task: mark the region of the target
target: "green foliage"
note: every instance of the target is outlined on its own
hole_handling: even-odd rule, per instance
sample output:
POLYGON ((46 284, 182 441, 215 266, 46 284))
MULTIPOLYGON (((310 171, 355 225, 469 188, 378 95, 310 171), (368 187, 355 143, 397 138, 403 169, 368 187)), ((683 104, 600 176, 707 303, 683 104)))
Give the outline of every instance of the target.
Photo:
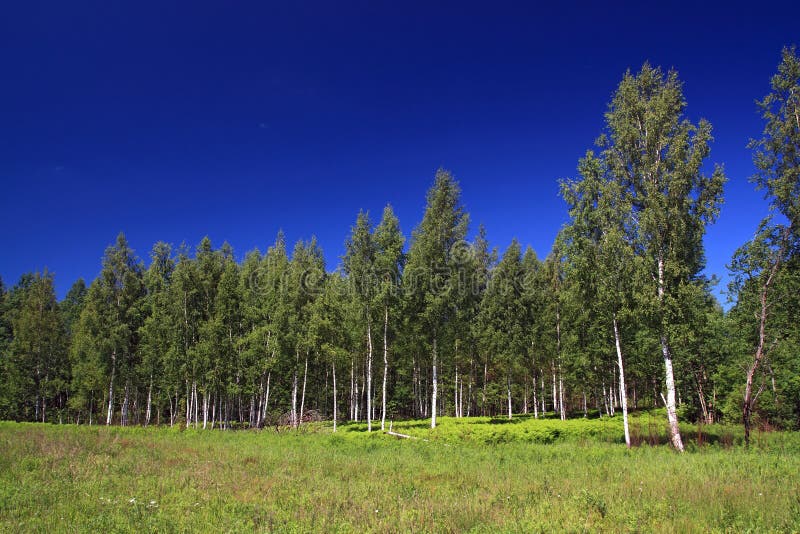
POLYGON ((56 420, 66 406, 67 388, 70 372, 67 358, 68 342, 64 318, 56 301, 52 273, 36 273, 15 288, 9 300, 16 301, 10 322, 13 330, 13 337, 4 352, 8 355, 2 361, 2 375, 0 379, 0 417, 43 421, 56 420))
POLYGON ((782 60, 778 67, 778 71, 771 79, 771 93, 757 104, 766 124, 761 139, 751 141, 749 147, 754 150, 754 162, 758 171, 754 178, 758 187, 764 190, 773 207, 780 211, 789 221, 794 230, 796 236, 800 236, 800 60, 794 47, 785 47, 782 51, 782 60))

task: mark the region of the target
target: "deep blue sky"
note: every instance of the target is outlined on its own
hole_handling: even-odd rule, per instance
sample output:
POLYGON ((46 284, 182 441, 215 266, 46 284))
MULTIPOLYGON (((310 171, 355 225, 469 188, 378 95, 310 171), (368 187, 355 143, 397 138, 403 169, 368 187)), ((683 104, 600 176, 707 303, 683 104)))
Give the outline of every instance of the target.
POLYGON ((0 274, 9 286, 26 270, 54 270, 60 297, 78 276, 91 280, 99 271, 102 252, 122 230, 144 260, 155 240, 195 245, 206 234, 218 245, 228 239, 240 257, 254 246, 264 250, 282 227, 289 241, 317 235, 332 269, 359 208, 369 209, 376 219, 387 201, 393 204, 407 236, 422 217, 426 191, 438 166, 450 169, 460 181, 473 223, 485 222, 491 242, 503 250, 514 236, 544 257, 566 215, 556 179, 574 176, 577 161, 602 130, 605 107, 626 68, 638 69, 644 61, 677 69, 684 83, 690 119, 709 118, 716 134, 711 161, 724 163, 730 180, 721 217, 707 235, 708 272, 723 275, 733 250, 751 236, 767 205, 747 180, 754 170, 746 143, 763 129, 753 102, 767 93, 783 45, 800 42, 800 4, 716 5, 706 1, 671 5, 638 1, 567 3, 554 7, 539 2, 464 4, 350 2, 153 2, 9 2, 0 11, 0 274))

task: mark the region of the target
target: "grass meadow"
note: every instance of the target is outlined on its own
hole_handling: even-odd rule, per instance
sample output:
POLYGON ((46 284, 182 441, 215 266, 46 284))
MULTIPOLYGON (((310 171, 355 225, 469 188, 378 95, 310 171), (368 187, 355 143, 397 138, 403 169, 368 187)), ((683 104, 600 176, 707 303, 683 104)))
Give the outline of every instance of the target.
POLYGON ((681 455, 668 448, 662 415, 642 414, 633 419, 634 438, 640 445, 628 451, 622 442, 621 420, 614 418, 563 421, 548 419, 441 418, 438 429, 430 430, 426 421, 395 422, 392 429, 415 437, 401 440, 378 432, 367 434, 363 424, 341 425, 335 435, 328 424, 314 424, 297 431, 219 431, 0 423, 0 531, 7 532, 534 532, 693 532, 800 531, 800 436, 796 433, 759 433, 751 449, 742 447, 739 427, 683 427, 689 451, 681 455))

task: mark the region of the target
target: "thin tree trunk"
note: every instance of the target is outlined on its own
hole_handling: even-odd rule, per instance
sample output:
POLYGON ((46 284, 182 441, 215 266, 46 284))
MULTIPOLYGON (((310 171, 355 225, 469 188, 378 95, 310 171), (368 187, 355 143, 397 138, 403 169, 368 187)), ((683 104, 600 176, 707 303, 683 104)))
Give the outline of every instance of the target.
POLYGON ((697 389, 698 399, 700 404, 703 422, 707 424, 712 424, 713 419, 710 414, 704 392, 703 383, 705 380, 705 373, 702 368, 695 371, 695 377, 697 385, 697 389))
POLYGON ((305 361, 304 370, 302 392, 301 399, 300 418, 299 416, 298 426, 302 423, 304 412, 304 406, 307 380, 308 360, 309 354, 307 350, 305 357, 305 361))
POLYGON ((297 390, 298 386, 297 373, 297 365, 299 362, 299 353, 296 349, 296 363, 294 367, 293 377, 292 396, 291 414, 290 417, 291 421, 291 425, 295 428, 297 428, 297 390))
POLYGON ((458 368, 457 363, 455 368, 454 389, 454 414, 456 418, 460 417, 459 412, 459 402, 458 397, 459 391, 458 387, 459 381, 458 368))
POLYGON ((333 432, 337 432, 337 396, 336 377, 335 360, 332 363, 332 371, 333 393, 333 432))
POLYGON ((484 362, 484 376, 482 394, 482 416, 486 417, 486 408, 487 392, 488 370, 488 356, 484 362))
POLYGON ((209 397, 208 391, 203 392, 203 429, 207 428, 208 417, 208 413, 209 397))
MULTIPOLYGON (((676 397, 675 392, 675 384, 671 350, 667 338, 664 325, 661 325, 660 341, 665 367, 665 383, 667 391, 666 404, 667 413, 672 443, 676 450, 683 452, 684 448, 679 428, 675 401, 676 397)), ((665 296, 665 267, 663 257, 659 256, 658 261, 658 297, 662 307, 665 296)))
POLYGON ((631 445, 628 419, 627 398, 624 375, 623 354, 622 356, 620 337, 616 314, 613 316, 613 325, 615 337, 615 341, 617 356, 617 361, 619 372, 619 395, 623 416, 623 423, 626 446, 630 449, 631 445))
POLYGON ((382 386, 382 400, 381 423, 381 430, 385 431, 385 424, 387 405, 387 389, 388 367, 388 306, 384 306, 384 330, 383 334, 384 356, 384 368, 382 386))
POLYGON ((563 375, 561 365, 561 361, 562 357, 561 352, 561 335, 560 312, 559 306, 556 310, 556 322, 557 344, 558 373, 559 377, 559 411, 561 420, 565 420, 565 410, 563 398, 563 375))
POLYGON ((192 397, 191 392, 191 387, 187 378, 186 385, 186 408, 185 423, 185 427, 188 428, 191 422, 191 413, 192 409, 191 402, 192 397))
POLYGON ((359 422, 360 418, 360 398, 358 377, 356 375, 354 383, 354 420, 359 422))
POLYGON ((545 394, 544 371, 545 370, 541 369, 540 381, 541 389, 541 411, 544 418, 546 411, 545 394))
POLYGON ((588 418, 587 398, 585 390, 583 390, 582 394, 584 418, 588 418))
POLYGON ((458 407, 459 414, 459 418, 463 418, 464 417, 463 412, 463 376, 460 381, 460 388, 458 397, 458 401, 459 409, 458 407))
POLYGON ((152 395, 153 379, 151 373, 150 380, 148 390, 147 403, 145 421, 145 426, 149 426, 151 418, 152 399, 152 395))
POLYGON ((262 424, 263 405, 264 397, 264 391, 263 374, 260 381, 259 388, 257 411, 255 421, 255 428, 261 428, 262 424))
POLYGON ((108 406, 106 426, 110 425, 112 421, 113 411, 113 391, 115 372, 116 354, 115 350, 112 354, 112 371, 110 379, 109 390, 108 406))
POLYGON ((473 402, 472 387, 475 370, 474 367, 474 354, 471 353, 470 358, 470 369, 468 383, 467 387, 468 391, 467 398, 467 417, 470 417, 473 402))
POLYGON ((367 431, 371 433, 372 427, 372 369, 373 347, 371 329, 371 320, 369 307, 367 307, 367 334, 368 350, 366 376, 366 402, 367 424, 367 431))
POLYGON ((437 376, 437 340, 435 331, 434 330, 432 353, 432 386, 431 409, 431 428, 436 428, 437 403, 437 395, 438 391, 437 376))
POLYGON ((190 391, 190 394, 192 398, 192 408, 190 412, 190 422, 197 428, 198 417, 199 411, 199 402, 198 397, 196 393, 196 380, 193 380, 190 391))
POLYGON ((758 341, 753 360, 748 367, 746 375, 746 384, 743 402, 743 421, 745 433, 745 443, 748 447, 750 442, 751 420, 752 412, 755 402, 752 390, 754 376, 766 353, 766 325, 768 313, 768 293, 782 260, 791 227, 789 225, 784 232, 781 247, 771 266, 769 274, 761 289, 759 297, 760 306, 759 315, 759 328, 758 341))
POLYGON ((351 377, 350 386, 350 397, 349 401, 350 415, 350 421, 355 420, 355 410, 354 406, 355 398, 355 386, 354 363, 354 356, 351 359, 351 368, 350 379, 351 377))
POLYGON ((559 402, 560 416, 561 420, 566 420, 566 414, 564 402, 564 393, 563 378, 563 374, 560 361, 559 362, 558 370, 559 378, 559 402))
POLYGON ((124 392, 123 402, 121 410, 121 425, 126 427, 128 422, 129 396, 129 385, 126 381, 124 392))
POLYGON ((523 414, 526 415, 528 414, 528 378, 527 373, 524 380, 523 401, 523 414))
POLYGON ((511 386, 511 382, 510 371, 507 376, 507 390, 508 412, 508 419, 511 420, 512 418, 512 403, 511 386))
POLYGON ((264 409, 263 413, 262 422, 266 421, 266 419, 268 412, 268 405, 270 393, 270 389, 271 371, 268 374, 266 388, 264 403, 264 409))

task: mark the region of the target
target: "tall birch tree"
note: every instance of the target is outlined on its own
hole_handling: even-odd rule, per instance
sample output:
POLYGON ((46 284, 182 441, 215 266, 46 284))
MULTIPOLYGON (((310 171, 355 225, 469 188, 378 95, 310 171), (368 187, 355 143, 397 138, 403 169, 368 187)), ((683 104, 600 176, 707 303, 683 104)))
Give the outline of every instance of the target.
POLYGON ((373 397, 372 382, 372 368, 374 347, 372 330, 373 314, 373 304, 378 286, 375 266, 376 248, 371 229, 371 223, 367 212, 361 211, 358 215, 357 220, 345 245, 346 252, 342 262, 355 298, 360 305, 364 325, 367 357, 366 362, 366 409, 367 431, 372 432, 372 401, 373 397))
POLYGON ((438 404, 440 342, 443 338, 455 314, 460 281, 459 270, 461 266, 459 251, 464 250, 469 217, 461 204, 460 187, 449 171, 441 169, 436 172, 434 184, 428 192, 426 209, 422 220, 413 233, 404 279, 405 292, 410 301, 420 333, 426 336, 431 356, 431 427, 435 429, 438 404))
POLYGON ((385 430, 385 424, 387 413, 387 393, 389 370, 389 357, 390 323, 396 330, 398 321, 394 315, 398 304, 402 270, 405 258, 403 251, 405 239, 400 229, 399 221, 390 204, 384 208, 381 221, 375 229, 373 237, 376 250, 374 269, 377 286, 376 303, 382 310, 383 330, 383 371, 381 401, 381 431, 385 430))
POLYGON ((670 327, 676 321, 681 286, 698 283, 699 274, 704 265, 703 238, 706 225, 714 221, 719 211, 725 177, 721 167, 716 166, 710 175, 705 175, 704 166, 710 152, 711 124, 701 119, 696 125, 683 116, 686 104, 681 83, 675 70, 663 74, 662 69, 645 64, 637 75, 626 73, 616 91, 606 113, 606 134, 598 140, 610 172, 628 191, 632 202, 638 253, 644 261, 645 278, 651 282, 643 300, 658 335, 664 366, 665 400, 672 444, 679 451, 684 451, 676 411, 675 377, 670 327))

